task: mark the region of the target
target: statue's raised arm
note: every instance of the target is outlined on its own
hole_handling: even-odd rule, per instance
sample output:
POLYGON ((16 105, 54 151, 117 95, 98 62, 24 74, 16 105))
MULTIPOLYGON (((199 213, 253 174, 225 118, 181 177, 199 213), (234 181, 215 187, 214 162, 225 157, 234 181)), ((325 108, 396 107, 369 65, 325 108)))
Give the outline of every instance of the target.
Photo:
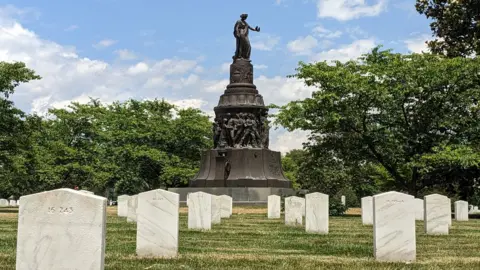
POLYGON ((241 19, 237 21, 234 27, 234 35, 236 39, 236 50, 233 59, 239 59, 250 60, 251 47, 248 35, 250 30, 259 32, 260 28, 257 26, 254 28, 250 27, 246 20, 249 14, 242 14, 240 17, 241 19))

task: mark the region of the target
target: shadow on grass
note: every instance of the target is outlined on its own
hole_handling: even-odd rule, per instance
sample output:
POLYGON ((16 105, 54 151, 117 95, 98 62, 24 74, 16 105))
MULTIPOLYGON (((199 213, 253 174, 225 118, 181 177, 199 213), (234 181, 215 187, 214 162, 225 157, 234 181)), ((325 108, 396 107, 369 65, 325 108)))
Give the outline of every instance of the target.
POLYGON ((0 208, 0 213, 18 213, 18 208, 0 208))

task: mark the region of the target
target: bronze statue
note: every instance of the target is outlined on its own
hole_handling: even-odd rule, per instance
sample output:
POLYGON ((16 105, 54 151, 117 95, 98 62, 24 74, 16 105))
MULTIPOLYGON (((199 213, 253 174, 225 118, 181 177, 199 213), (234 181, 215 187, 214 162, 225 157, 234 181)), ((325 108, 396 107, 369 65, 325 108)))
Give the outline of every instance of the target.
POLYGON ((233 33, 236 39, 236 50, 233 59, 239 59, 250 60, 251 47, 248 35, 250 30, 260 32, 260 28, 257 26, 254 28, 250 27, 246 20, 249 14, 243 14, 239 16, 241 19, 237 21, 234 27, 234 31, 233 33))

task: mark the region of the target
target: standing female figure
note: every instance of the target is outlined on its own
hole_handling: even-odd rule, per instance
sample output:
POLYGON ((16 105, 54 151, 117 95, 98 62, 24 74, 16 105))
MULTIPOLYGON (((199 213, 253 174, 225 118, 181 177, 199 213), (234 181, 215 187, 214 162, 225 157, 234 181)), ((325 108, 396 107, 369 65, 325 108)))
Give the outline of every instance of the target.
POLYGON ((260 29, 257 25, 255 28, 250 27, 246 21, 248 14, 242 14, 240 17, 241 19, 237 21, 234 27, 234 31, 233 33, 236 39, 236 50, 233 59, 241 59, 250 60, 251 47, 248 35, 250 30, 260 32, 260 29))

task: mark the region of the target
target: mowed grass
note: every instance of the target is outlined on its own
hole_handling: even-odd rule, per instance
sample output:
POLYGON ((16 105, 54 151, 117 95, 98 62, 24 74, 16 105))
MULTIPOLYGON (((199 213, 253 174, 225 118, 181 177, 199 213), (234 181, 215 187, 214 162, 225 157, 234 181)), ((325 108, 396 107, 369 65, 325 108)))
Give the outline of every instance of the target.
MULTIPOLYGON (((174 259, 138 258, 135 254, 136 224, 127 223, 125 218, 116 217, 116 208, 109 208, 107 223, 106 269, 286 269, 464 269, 480 269, 480 220, 472 220, 468 222, 453 222, 449 236, 428 236, 423 233, 423 222, 417 222, 417 261, 411 264, 397 263, 376 263, 373 257, 373 245, 372 226, 363 226, 360 216, 330 217, 330 231, 328 235, 305 234, 303 227, 288 227, 283 224, 283 219, 271 220, 266 219, 266 208, 234 208, 234 215, 229 219, 224 219, 221 224, 213 226, 213 230, 205 232, 187 230, 187 218, 185 209, 181 208, 180 223, 179 257, 174 259)), ((15 269, 15 260, 17 215, 17 209, 0 209, 0 269, 15 269)), ((354 210, 349 213, 359 212, 354 210)))

